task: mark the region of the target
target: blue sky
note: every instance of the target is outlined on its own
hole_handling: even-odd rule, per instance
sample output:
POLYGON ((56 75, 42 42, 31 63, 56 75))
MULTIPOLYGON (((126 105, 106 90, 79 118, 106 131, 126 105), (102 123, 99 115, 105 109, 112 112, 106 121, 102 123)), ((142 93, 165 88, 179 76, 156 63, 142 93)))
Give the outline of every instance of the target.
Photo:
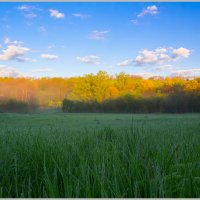
POLYGON ((36 77, 47 76, 51 77, 58 76, 64 77, 77 76, 89 73, 95 73, 101 70, 114 74, 121 72, 132 74, 137 74, 147 77, 153 75, 171 76, 176 75, 200 75, 200 25, 199 21, 200 17, 200 3, 121 3, 52 3, 0 3, 1 8, 0 17, 0 76, 27 76, 36 77))

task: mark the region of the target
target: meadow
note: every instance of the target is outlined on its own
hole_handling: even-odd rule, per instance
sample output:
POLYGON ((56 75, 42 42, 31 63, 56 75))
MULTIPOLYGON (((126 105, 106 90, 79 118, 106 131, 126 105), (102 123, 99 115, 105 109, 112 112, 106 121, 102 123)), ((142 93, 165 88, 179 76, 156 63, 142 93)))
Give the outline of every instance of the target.
POLYGON ((31 114, 22 114, 0 113, 0 197, 102 197, 200 197, 200 114, 88 114, 90 113, 75 114, 56 112, 46 112, 31 114))

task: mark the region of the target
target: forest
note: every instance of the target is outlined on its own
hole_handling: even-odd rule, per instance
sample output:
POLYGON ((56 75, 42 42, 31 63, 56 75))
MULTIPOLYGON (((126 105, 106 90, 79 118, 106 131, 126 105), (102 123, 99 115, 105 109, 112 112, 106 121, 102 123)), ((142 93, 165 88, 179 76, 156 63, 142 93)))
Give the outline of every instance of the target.
POLYGON ((169 112, 173 113, 190 112, 200 112, 200 77, 187 78, 181 77, 161 77, 155 76, 148 79, 143 79, 142 77, 130 75, 122 72, 113 76, 103 71, 100 71, 96 74, 89 74, 77 77, 63 78, 58 77, 52 78, 45 77, 41 78, 14 78, 6 77, 0 78, 0 112, 27 112, 32 111, 38 108, 49 108, 62 107, 64 112, 120 112, 125 113, 134 112, 138 113, 143 112, 147 113, 156 112, 169 112))

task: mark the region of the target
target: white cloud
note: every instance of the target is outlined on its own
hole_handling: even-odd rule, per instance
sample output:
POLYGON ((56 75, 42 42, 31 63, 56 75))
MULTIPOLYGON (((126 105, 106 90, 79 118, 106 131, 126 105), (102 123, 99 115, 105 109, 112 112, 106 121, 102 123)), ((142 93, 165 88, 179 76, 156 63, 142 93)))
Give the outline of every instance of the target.
POLYGON ((132 65, 134 60, 132 59, 128 59, 126 60, 125 60, 117 64, 119 66, 123 66, 121 67, 126 66, 132 65))
POLYGON ((151 6, 149 6, 142 11, 142 12, 137 15, 137 17, 142 17, 149 14, 150 15, 154 15, 158 14, 158 10, 157 6, 153 5, 151 6))
POLYGON ((58 19, 64 18, 65 17, 64 13, 59 12, 58 10, 50 9, 49 12, 50 12, 50 16, 54 17, 58 19))
POLYGON ((19 62, 29 62, 27 61, 32 62, 36 62, 36 60, 30 58, 24 57, 16 57, 16 60, 19 62))
POLYGON ((25 18, 29 19, 33 19, 37 17, 38 15, 32 11, 37 11, 41 10, 41 9, 35 6, 23 5, 20 6, 16 8, 21 11, 23 12, 21 13, 23 13, 25 18))
POLYGON ((1 65, 0 66, 0 77, 19 77, 23 75, 14 68, 9 66, 1 65))
POLYGON ((10 45, 6 48, 8 49, 2 50, 2 54, 0 54, 0 60, 16 60, 20 61, 18 60, 20 56, 21 57, 30 50, 29 48, 18 46, 12 45, 10 45))
POLYGON ((27 5, 23 4, 25 5, 18 6, 17 9, 24 12, 29 12, 34 10, 41 11, 41 8, 40 8, 36 6, 27 5))
POLYGON ((34 6, 22 5, 16 8, 19 10, 25 11, 29 11, 35 8, 34 6))
POLYGON ((191 53, 191 50, 181 47, 176 49, 171 47, 167 48, 158 48, 154 50, 151 50, 145 49, 139 52, 139 53, 133 60, 132 58, 128 59, 125 60, 119 63, 118 66, 126 66, 135 64, 138 65, 165 65, 172 62, 176 62, 182 59, 187 58, 188 58, 191 53))
POLYGON ((166 54, 161 53, 159 56, 160 56, 160 61, 162 65, 162 62, 167 62, 171 60, 170 56, 166 54))
POLYGON ((183 58, 187 58, 190 54, 190 50, 185 48, 181 48, 183 47, 177 49, 165 48, 158 48, 154 50, 147 50, 147 49, 140 51, 138 56, 135 59, 136 64, 153 64, 162 65, 169 62, 174 62, 178 60, 179 59, 183 58))
POLYGON ((172 77, 176 76, 187 77, 200 76, 200 68, 192 68, 194 69, 180 70, 176 70, 172 71, 171 75, 172 77))
POLYGON ((59 58, 57 55, 49 54, 41 54, 40 57, 48 60, 55 60, 59 58))
POLYGON ((137 15, 137 19, 130 20, 132 24, 137 25, 139 24, 139 18, 144 17, 146 15, 157 15, 159 13, 158 9, 156 5, 151 5, 153 6, 149 6, 147 7, 141 12, 137 15))
POLYGON ((80 57, 76 57, 76 59, 84 63, 98 65, 100 64, 99 59, 101 59, 97 56, 93 55, 88 55, 90 56, 80 57))
POLYGON ((160 66, 155 68, 155 71, 159 71, 172 70, 173 69, 173 65, 163 65, 165 66, 160 66))
POLYGON ((55 71, 53 69, 49 68, 43 68, 41 69, 35 69, 31 71, 34 73, 39 73, 50 72, 55 71))
POLYGON ((157 54, 155 51, 150 51, 146 49, 144 50, 139 52, 139 55, 135 58, 135 62, 138 64, 147 64, 156 63, 158 61, 157 54))
POLYGON ((87 18, 91 15, 88 15, 80 13, 75 13, 71 14, 75 17, 77 17, 83 19, 87 18))
POLYGON ((163 47, 162 47, 155 49, 155 52, 158 53, 163 53, 167 52, 168 49, 163 47))
POLYGON ((188 58, 191 52, 190 50, 182 47, 181 47, 177 49, 175 49, 173 50, 173 54, 177 57, 183 57, 188 58))
POLYGON ((145 72, 143 73, 137 73, 132 75, 135 76, 139 76, 145 79, 147 79, 154 76, 152 73, 145 72))
POLYGON ((90 35, 90 39, 95 40, 102 40, 106 39, 107 35, 110 31, 107 30, 103 31, 94 30, 94 32, 93 30, 91 34, 90 35))
POLYGON ((21 41, 16 41, 18 40, 12 41, 11 41, 9 37, 5 37, 3 41, 4 41, 4 44, 15 45, 20 45, 24 43, 21 41))
POLYGON ((24 16, 29 19, 32 19, 37 17, 37 14, 33 13, 27 13, 29 14, 25 14, 24 16))

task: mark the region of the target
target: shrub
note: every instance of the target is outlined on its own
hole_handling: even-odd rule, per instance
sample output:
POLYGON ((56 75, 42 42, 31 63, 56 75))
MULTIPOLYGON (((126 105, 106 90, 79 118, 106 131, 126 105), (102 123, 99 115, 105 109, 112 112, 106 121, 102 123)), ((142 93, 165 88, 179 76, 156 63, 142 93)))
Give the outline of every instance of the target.
POLYGON ((10 100, 0 102, 0 111, 3 112, 10 112, 23 113, 27 113, 32 111, 36 109, 37 109, 37 104, 33 104, 21 101, 20 101, 13 99, 8 99, 10 100))
POLYGON ((200 95, 194 93, 190 93, 178 92, 164 97, 147 97, 135 98, 131 95, 127 95, 116 99, 112 99, 106 100, 101 103, 95 102, 87 102, 75 101, 64 99, 62 107, 63 112, 94 112, 117 113, 163 113, 161 112, 170 113, 175 113, 196 112, 200 112, 200 95))

